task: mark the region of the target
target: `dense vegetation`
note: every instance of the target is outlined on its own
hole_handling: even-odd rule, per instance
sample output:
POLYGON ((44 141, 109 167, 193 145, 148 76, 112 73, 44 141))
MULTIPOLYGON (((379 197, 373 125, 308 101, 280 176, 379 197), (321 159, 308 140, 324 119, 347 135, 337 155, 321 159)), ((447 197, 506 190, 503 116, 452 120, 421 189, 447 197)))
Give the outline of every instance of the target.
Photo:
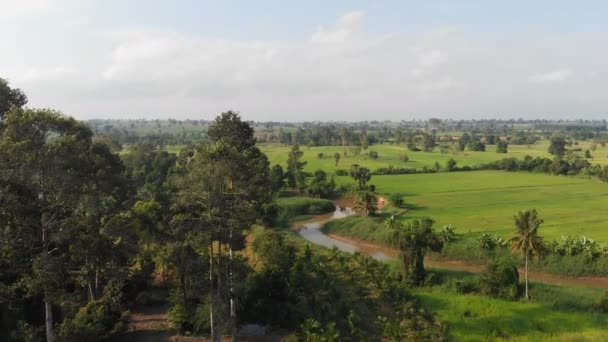
POLYGON ((608 299, 601 290, 549 286, 528 281, 528 273, 540 271, 570 275, 608 276, 608 236, 604 229, 608 167, 606 122, 498 121, 441 121, 330 123, 248 123, 235 112, 223 113, 213 120, 126 121, 94 120, 84 123, 55 111, 25 108, 27 96, 0 78, 0 341, 97 341, 134 338, 126 330, 132 310, 153 307, 166 308, 173 335, 237 338, 249 324, 286 341, 384 341, 517 338, 527 340, 552 337, 598 339, 607 321, 608 299), (357 252, 353 255, 309 245, 291 228, 294 222, 337 212, 334 200, 347 204, 358 214, 326 222, 322 230, 391 246, 400 257, 386 264, 357 252), (438 271, 424 265, 431 259, 457 259, 479 264, 479 275, 438 271))

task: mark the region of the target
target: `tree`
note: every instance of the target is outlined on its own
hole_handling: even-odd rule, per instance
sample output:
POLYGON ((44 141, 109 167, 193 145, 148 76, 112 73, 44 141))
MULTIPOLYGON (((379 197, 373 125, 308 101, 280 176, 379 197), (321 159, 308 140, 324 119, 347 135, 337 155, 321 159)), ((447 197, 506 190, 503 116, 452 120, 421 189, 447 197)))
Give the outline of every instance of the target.
POLYGON ((230 116, 232 120, 217 119, 210 129, 217 132, 225 132, 226 136, 215 136, 210 144, 199 146, 193 156, 186 161, 184 174, 176 180, 177 192, 173 202, 178 214, 187 216, 196 224, 191 226, 194 232, 202 232, 208 245, 210 286, 209 291, 209 305, 212 334, 215 338, 214 321, 215 309, 221 308, 222 298, 229 298, 230 319, 234 340, 236 332, 236 302, 233 251, 236 246, 243 245, 236 240, 242 237, 242 231, 249 228, 254 223, 263 219, 272 200, 272 187, 267 157, 254 145, 253 130, 248 130, 238 117, 230 116), (228 267, 223 259, 222 246, 227 246, 229 251, 228 267), (230 127, 244 128, 241 132, 228 129, 230 127), (218 251, 216 256, 214 242, 218 244, 218 251))
POLYGON ((287 168, 287 176, 288 184, 291 188, 295 188, 298 186, 302 186, 302 180, 306 181, 305 180, 305 176, 303 174, 303 168, 306 164, 306 162, 301 162, 300 160, 304 154, 299 148, 299 144, 294 144, 288 155, 287 168))
MULTIPOLYGON (((121 243, 112 243, 117 236, 108 236, 103 222, 115 212, 128 194, 128 188, 121 177, 124 169, 118 157, 110 152, 106 145, 93 143, 91 130, 82 123, 51 110, 24 110, 13 106, 6 116, 4 129, 0 134, 0 183, 10 184, 7 195, 16 211, 20 211, 16 198, 28 201, 31 210, 26 221, 12 221, 16 230, 25 229, 29 237, 26 243, 30 245, 27 268, 31 270, 16 280, 23 285, 27 284, 32 297, 41 297, 45 307, 45 324, 47 341, 55 341, 53 306, 66 288, 66 278, 77 284, 88 285, 90 300, 94 300, 101 284, 101 268, 111 265, 106 271, 121 268, 117 248, 121 243), (99 282, 93 288, 91 277, 99 282)), ((17 245, 17 241, 11 241, 9 245, 17 245)))
POLYGON ((465 147, 468 145, 471 138, 469 134, 468 133, 464 133, 458 140, 458 150, 460 151, 464 151, 465 147))
POLYGON ((222 140, 235 148, 240 150, 254 146, 256 141, 253 128, 246 122, 242 121, 237 112, 229 111, 219 115, 210 126, 207 132, 208 137, 212 142, 216 142, 222 140))
POLYGON ((478 139, 470 139, 468 143, 468 149, 471 151, 485 151, 485 144, 484 144, 478 139))
POLYGON ((593 158, 589 149, 585 150, 585 158, 589 159, 593 158))
POLYGON ((272 168, 270 172, 270 175, 273 192, 276 192, 283 188, 284 184, 285 176, 285 174, 281 165, 277 164, 275 164, 272 168))
POLYGON ((534 209, 530 209, 518 212, 518 214, 514 216, 514 221, 517 231, 515 235, 508 240, 513 251, 523 253, 525 261, 525 298, 529 300, 528 289, 528 260, 530 256, 540 256, 544 247, 543 239, 538 234, 538 230, 540 226, 544 221, 539 217, 537 211, 534 209))
POLYGON ((324 157, 324 153, 321 152, 317 154, 318 159, 323 159, 324 157))
POLYGON ((550 141, 550 145, 548 149, 549 153, 559 157, 563 157, 565 153, 566 149, 567 142, 565 138, 560 136, 556 136, 558 137, 552 137, 550 141))
POLYGON ((427 218, 418 219, 406 224, 399 222, 393 216, 386 221, 387 226, 391 231, 391 241, 399 248, 402 264, 402 272, 405 282, 413 286, 418 286, 422 284, 426 277, 426 272, 424 268, 424 256, 428 250, 439 251, 443 248, 443 243, 433 228, 434 220, 427 218))
POLYGON ((357 187, 356 187, 358 191, 367 189, 367 182, 371 179, 372 175, 369 169, 365 168, 366 167, 361 167, 357 164, 353 164, 350 169, 349 174, 357 183, 357 187))
POLYGON ((355 200, 355 204, 354 209, 359 212, 365 216, 373 215, 377 209, 377 198, 373 192, 366 190, 362 190, 357 193, 357 196, 355 200))
POLYGON ((376 151, 369 151, 369 154, 370 158, 375 159, 373 160, 378 159, 378 152, 376 151))
POLYGON ((336 185, 334 181, 333 177, 328 181, 326 172, 322 170, 318 170, 314 172, 314 176, 310 184, 308 185, 307 190, 308 195, 313 197, 330 198, 333 194, 335 190, 336 185))
POLYGON ((360 143, 363 150, 365 150, 368 148, 369 144, 369 140, 366 132, 364 130, 360 135, 360 143))
POLYGON ((336 169, 337 167, 339 162, 341 158, 341 157, 340 153, 336 152, 335 154, 334 152, 333 158, 334 156, 335 163, 336 169))
POLYGON ((448 172, 454 171, 456 169, 457 165, 457 161, 452 158, 450 158, 446 163, 446 168, 448 172))
POLYGON ((507 153, 508 151, 508 144, 506 141, 500 140, 499 140, 496 145, 496 152, 499 153, 507 153))
POLYGON ((424 133, 423 136, 423 148, 425 152, 432 152, 434 148, 436 145, 435 139, 433 135, 426 133, 424 133))
POLYGON ((28 100, 24 92, 19 89, 14 88, 10 88, 8 82, 4 79, 0 77, 0 122, 5 115, 13 105, 20 108, 27 104, 28 100))

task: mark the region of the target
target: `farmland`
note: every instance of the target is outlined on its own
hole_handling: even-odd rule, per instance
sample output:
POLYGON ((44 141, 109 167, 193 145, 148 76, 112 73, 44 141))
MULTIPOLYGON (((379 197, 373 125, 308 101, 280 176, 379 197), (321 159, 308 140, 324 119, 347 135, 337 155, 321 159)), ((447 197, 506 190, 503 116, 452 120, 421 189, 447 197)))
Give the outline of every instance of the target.
MULTIPOLYGON (((313 172, 318 169, 322 169, 329 173, 333 173, 336 169, 336 164, 333 155, 338 152, 341 156, 337 168, 342 169, 347 169, 353 164, 358 164, 373 170, 382 167, 390 166, 419 169, 425 167, 432 168, 437 161, 443 167, 448 160, 452 158, 456 160, 459 166, 474 166, 498 160, 504 158, 512 158, 523 159, 526 155, 551 158, 551 155, 547 152, 549 143, 546 139, 532 145, 509 145, 509 150, 507 154, 496 153, 496 145, 486 145, 486 152, 470 151, 441 153, 439 149, 429 152, 420 151, 412 152, 403 145, 390 144, 386 143, 371 146, 365 151, 361 151, 359 155, 354 155, 351 147, 331 146, 315 146, 311 147, 301 146, 300 148, 304 153, 302 160, 307 162, 304 169, 309 172, 313 172), (378 152, 378 159, 372 159, 367 153, 372 150, 378 152), (400 158, 406 154, 409 160, 405 162, 400 158), (323 157, 319 158, 321 152, 323 157)), ((286 166, 288 152, 291 147, 277 144, 259 144, 260 148, 268 157, 273 165, 277 163, 286 166)), ((593 164, 608 165, 608 147, 598 146, 589 162, 593 164)), ((576 147, 582 150, 573 154, 583 157, 585 150, 590 148, 592 142, 580 142, 576 147)))

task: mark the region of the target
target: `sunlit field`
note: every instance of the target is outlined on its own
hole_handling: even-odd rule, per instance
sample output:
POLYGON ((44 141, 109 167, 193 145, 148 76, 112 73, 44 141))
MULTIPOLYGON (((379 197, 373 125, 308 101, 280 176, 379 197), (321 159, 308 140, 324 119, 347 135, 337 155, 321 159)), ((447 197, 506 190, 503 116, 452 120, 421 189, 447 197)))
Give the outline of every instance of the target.
MULTIPOLYGON (((513 232, 513 216, 517 211, 535 207, 546 222, 541 226, 541 234, 550 239, 560 239, 561 235, 586 235, 595 239, 608 242, 608 213, 605 209, 608 205, 608 184, 593 179, 518 172, 494 171, 472 171, 429 174, 374 176, 370 182, 376 185, 378 193, 387 194, 398 192, 404 194, 406 203, 412 204, 413 208, 404 215, 407 217, 429 216, 435 219, 439 225, 452 224, 459 233, 478 232, 491 232, 505 236, 513 232)), ((344 184, 353 181, 346 177, 337 177, 337 182, 344 184)))
MULTIPOLYGON (((413 152, 408 150, 405 145, 400 145, 385 143, 371 146, 366 150, 361 150, 360 155, 354 156, 352 147, 330 146, 322 146, 314 147, 300 146, 300 150, 304 152, 302 160, 307 162, 304 169, 310 172, 321 169, 331 173, 338 169, 347 169, 353 164, 358 164, 373 170, 382 167, 394 166, 400 168, 414 168, 419 169, 425 166, 431 168, 438 162, 444 168, 446 161, 452 158, 456 160, 459 166, 473 166, 509 157, 523 159, 526 155, 553 158, 547 151, 549 144, 547 140, 531 145, 509 145, 507 154, 496 153, 496 145, 486 145, 486 152, 480 152, 469 151, 441 153, 438 147, 433 152, 413 152), (372 159, 368 154, 369 150, 378 152, 378 159, 372 159), (340 153, 340 158, 337 167, 334 157, 334 153, 340 153), (410 159, 405 163, 401 158, 405 154, 410 159), (323 153, 322 159, 318 156, 323 153)), ((268 157, 271 163, 286 166, 288 153, 292 146, 273 144, 259 144, 260 148, 268 157)), ((594 159, 589 159, 590 163, 595 164, 608 165, 608 148, 597 145, 597 149, 592 154, 594 159)), ((583 158, 585 150, 590 148, 591 142, 581 142, 571 147, 582 149, 573 153, 583 158)))

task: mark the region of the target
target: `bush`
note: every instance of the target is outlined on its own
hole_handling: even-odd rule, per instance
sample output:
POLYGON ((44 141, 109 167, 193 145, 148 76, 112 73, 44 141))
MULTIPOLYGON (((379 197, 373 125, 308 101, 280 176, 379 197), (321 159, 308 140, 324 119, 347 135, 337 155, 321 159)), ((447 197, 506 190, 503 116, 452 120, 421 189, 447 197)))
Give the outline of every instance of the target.
POLYGON ((369 157, 373 159, 378 159, 378 152, 374 151, 370 151, 369 153, 369 157))
POLYGON ((89 341, 98 341, 103 340, 112 334, 121 330, 124 326, 124 321, 127 315, 122 313, 119 309, 113 305, 105 298, 91 302, 81 308, 73 318, 67 319, 59 326, 58 335, 62 341, 72 341, 76 342, 89 341))
POLYGON ((348 176, 349 174, 348 170, 341 169, 337 169, 339 170, 336 170, 335 174, 337 175, 335 176, 348 176))
POLYGON ((519 276, 517 268, 515 264, 509 261, 500 261, 489 263, 484 271, 480 274, 479 283, 480 292, 485 295, 506 299, 513 300, 517 298, 519 294, 519 276))
POLYGON ((389 200, 392 205, 396 207, 400 207, 404 204, 403 195, 404 194, 398 193, 391 193, 389 196, 389 200))

